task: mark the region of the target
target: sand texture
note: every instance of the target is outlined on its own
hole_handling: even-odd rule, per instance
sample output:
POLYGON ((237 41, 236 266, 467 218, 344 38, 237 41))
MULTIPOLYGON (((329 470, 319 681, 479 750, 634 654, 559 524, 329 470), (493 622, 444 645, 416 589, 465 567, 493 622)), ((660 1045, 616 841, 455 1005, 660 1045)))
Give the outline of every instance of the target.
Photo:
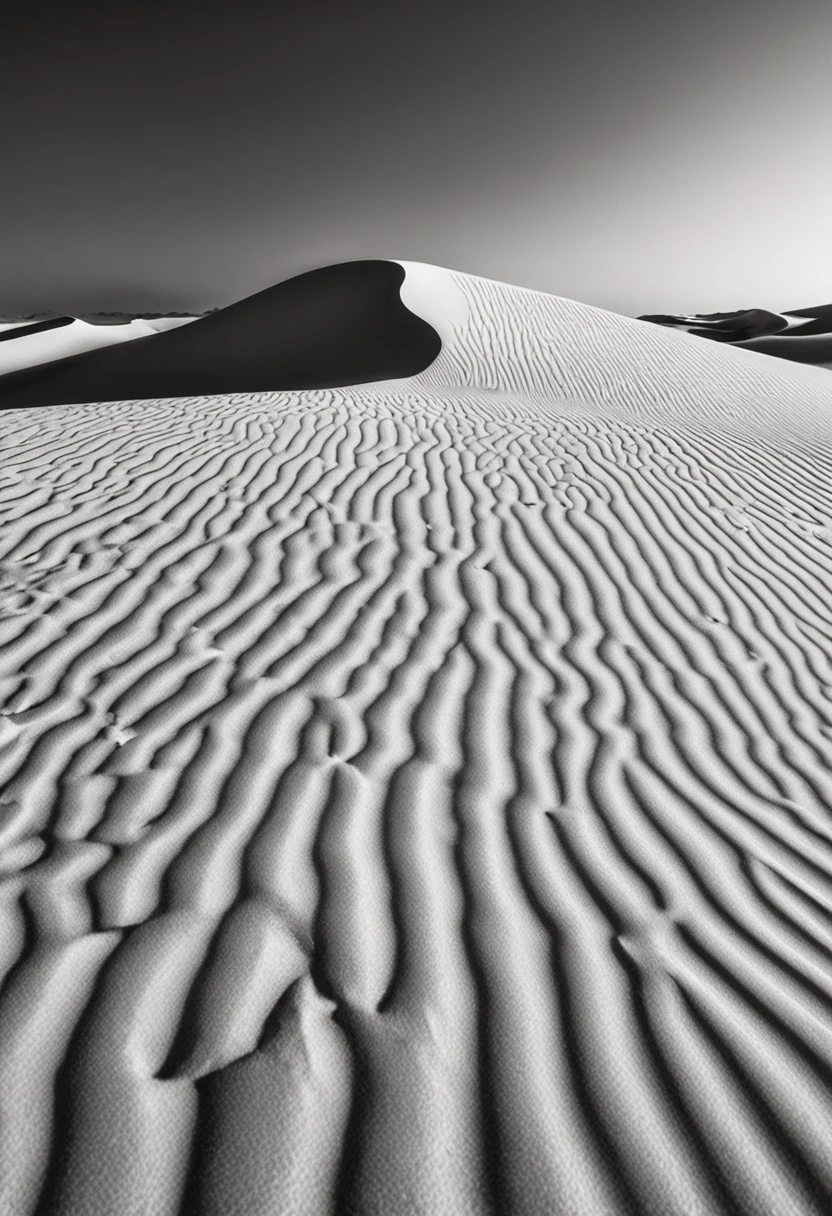
POLYGON ((498 283, 405 262, 401 301, 442 338, 441 354, 420 375, 350 387, 16 409, 0 413, 0 979, 0 1212, 5 1216, 503 1216, 819 1216, 832 1210, 832 389, 830 374, 498 283))

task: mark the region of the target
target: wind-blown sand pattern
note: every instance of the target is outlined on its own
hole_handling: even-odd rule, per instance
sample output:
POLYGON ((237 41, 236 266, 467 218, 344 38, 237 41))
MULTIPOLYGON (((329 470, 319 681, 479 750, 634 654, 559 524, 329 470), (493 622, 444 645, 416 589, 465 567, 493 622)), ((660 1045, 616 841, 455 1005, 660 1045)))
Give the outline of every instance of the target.
POLYGON ((427 371, 407 379, 335 389, 14 410, 0 415, 5 458, 0 479, 2 861, 0 1032, 0 1211, 16 1216, 486 1213, 685 1216, 828 1213, 832 1199, 832 608, 832 390, 828 374, 504 285, 406 262, 402 301, 440 333, 444 349, 427 371))

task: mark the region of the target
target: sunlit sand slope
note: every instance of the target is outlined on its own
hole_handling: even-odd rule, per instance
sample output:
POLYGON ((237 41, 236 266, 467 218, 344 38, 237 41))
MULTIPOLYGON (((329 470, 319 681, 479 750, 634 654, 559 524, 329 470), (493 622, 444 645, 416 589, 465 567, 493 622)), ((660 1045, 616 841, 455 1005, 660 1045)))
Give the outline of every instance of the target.
POLYGON ((0 777, 0 1211, 11 1216, 405 1214, 579 1216, 827 1213, 832 1202, 832 607, 832 388, 827 374, 474 278, 407 264, 401 299, 443 338, 438 361, 415 378, 341 389, 26 409, 0 414, 5 457, 0 476, 0 777))

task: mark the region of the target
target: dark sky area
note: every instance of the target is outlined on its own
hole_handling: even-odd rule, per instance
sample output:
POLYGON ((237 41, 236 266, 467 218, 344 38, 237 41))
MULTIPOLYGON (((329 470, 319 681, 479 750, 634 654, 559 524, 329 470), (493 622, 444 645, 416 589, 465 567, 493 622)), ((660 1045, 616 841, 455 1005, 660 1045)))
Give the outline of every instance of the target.
POLYGON ((59 3, 20 3, 3 21, 0 55, 0 312, 201 309, 228 303, 314 266, 356 258, 398 258, 436 263, 630 313, 811 305, 832 300, 832 4, 827 0, 513 0, 254 3, 249 0, 145 0, 59 3))

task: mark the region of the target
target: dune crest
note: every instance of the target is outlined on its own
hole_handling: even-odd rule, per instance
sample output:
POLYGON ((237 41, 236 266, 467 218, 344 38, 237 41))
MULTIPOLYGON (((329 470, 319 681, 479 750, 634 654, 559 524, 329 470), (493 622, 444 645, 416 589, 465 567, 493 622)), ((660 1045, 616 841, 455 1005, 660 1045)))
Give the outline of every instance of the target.
MULTIPOLYGON (((339 386, 414 375, 430 364, 441 348, 440 336, 419 315, 408 310, 398 293, 406 272, 398 262, 367 259, 324 267, 302 274, 188 324, 159 332, 151 320, 146 327, 147 339, 112 349, 97 349, 0 377, 0 409, 115 400, 339 386)), ((109 326, 114 342, 121 342, 129 326, 109 326)), ((94 340, 99 326, 86 326, 94 340)))
MULTIPOLYGON (((82 354, 155 334, 167 326, 160 326, 157 320, 132 320, 126 323, 108 325, 91 323, 70 317, 64 317, 54 320, 29 324, 4 326, 0 335, 0 406, 2 409, 4 376, 14 372, 26 374, 37 368, 82 354)), ((171 318, 166 320, 176 326, 187 323, 191 318, 171 318)))
POLYGON ((573 1216, 824 1216, 832 1195, 832 777, 828 763, 832 726, 832 392, 827 374, 484 279, 404 262, 383 280, 439 350, 413 374, 353 386, 14 409, 0 415, 0 906, 0 1211, 19 1216, 362 1214, 573 1216))

